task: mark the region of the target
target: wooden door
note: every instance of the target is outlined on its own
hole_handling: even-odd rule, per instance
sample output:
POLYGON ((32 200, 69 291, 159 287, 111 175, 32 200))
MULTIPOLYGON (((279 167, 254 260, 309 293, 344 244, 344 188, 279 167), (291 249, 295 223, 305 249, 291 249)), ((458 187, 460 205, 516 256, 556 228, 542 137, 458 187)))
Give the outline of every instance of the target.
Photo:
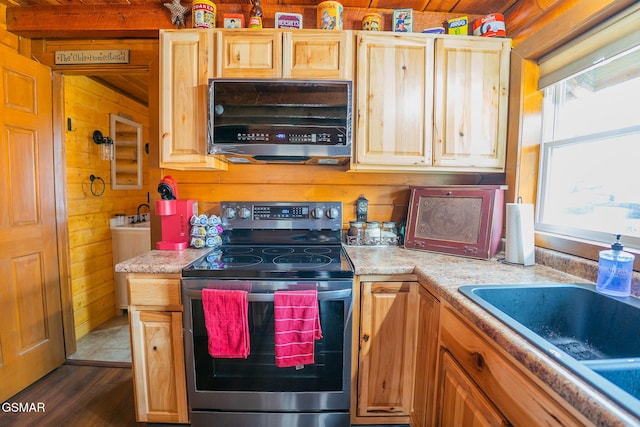
POLYGON ((0 276, 3 282, 0 286, 0 385, 0 401, 7 399, 63 363, 65 358, 64 350, 56 233, 52 114, 51 69, 0 45, 0 276))
POLYGON ((402 170, 407 166, 415 166, 423 168, 431 165, 431 132, 433 85, 433 39, 420 36, 394 36, 383 34, 359 34, 357 41, 357 135, 354 168, 359 170, 374 169, 389 169, 402 170))
POLYGON ((411 406, 414 370, 417 311, 416 282, 363 282, 362 286, 361 299, 360 340, 357 416, 396 417, 388 422, 407 423, 411 406))
POLYGON ((445 39, 438 39, 436 43, 434 130, 434 166, 486 168, 493 168, 501 172, 505 168, 509 72, 510 40, 504 39, 454 37, 445 39))

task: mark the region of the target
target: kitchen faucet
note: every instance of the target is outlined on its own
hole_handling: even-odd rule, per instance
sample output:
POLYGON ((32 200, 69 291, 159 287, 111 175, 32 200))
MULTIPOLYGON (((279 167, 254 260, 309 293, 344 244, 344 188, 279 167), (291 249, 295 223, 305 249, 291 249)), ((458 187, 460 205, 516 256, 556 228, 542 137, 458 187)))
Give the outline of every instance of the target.
POLYGON ((146 206, 150 214, 150 208, 149 204, 145 203, 141 203, 143 204, 138 205, 137 209, 136 222, 138 223, 142 222, 140 212, 141 208, 146 206))

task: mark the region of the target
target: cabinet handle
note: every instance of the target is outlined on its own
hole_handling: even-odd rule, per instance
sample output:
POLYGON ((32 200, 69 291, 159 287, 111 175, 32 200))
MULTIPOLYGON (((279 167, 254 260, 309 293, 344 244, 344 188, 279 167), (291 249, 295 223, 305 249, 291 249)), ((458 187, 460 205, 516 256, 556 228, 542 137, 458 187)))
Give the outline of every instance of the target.
POLYGON ((153 351, 155 351, 157 350, 157 346, 153 346, 152 350, 153 348, 153 351))
POLYGON ((368 341, 370 337, 368 334, 364 334, 362 338, 364 342, 368 342, 368 341))

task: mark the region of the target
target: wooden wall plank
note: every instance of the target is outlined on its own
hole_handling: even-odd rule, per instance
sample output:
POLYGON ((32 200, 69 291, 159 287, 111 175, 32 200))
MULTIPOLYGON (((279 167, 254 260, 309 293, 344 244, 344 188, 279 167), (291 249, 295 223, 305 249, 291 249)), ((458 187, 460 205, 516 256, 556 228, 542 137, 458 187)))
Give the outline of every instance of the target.
MULTIPOLYGON (((179 197, 183 199, 191 198, 198 200, 199 210, 211 214, 219 214, 219 201, 339 201, 343 203, 343 228, 347 229, 349 221, 355 220, 355 201, 362 193, 369 201, 369 220, 398 221, 406 217, 409 201, 410 185, 431 185, 476 184, 490 178, 481 175, 471 174, 381 173, 345 172, 345 168, 329 166, 274 165, 230 165, 229 170, 222 172, 199 172, 162 170, 164 174, 173 176, 177 180, 179 197)), ((152 199, 159 199, 159 194, 152 194, 152 199)), ((498 174, 498 180, 504 180, 502 175, 498 174)))

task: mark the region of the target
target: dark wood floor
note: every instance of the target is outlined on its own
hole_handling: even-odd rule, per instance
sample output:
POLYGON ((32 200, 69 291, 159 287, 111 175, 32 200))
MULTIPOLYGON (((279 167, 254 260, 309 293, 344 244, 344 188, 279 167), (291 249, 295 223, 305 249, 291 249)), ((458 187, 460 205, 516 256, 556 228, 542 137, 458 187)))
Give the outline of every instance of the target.
POLYGON ((135 416, 132 375, 131 368, 117 367, 86 366, 65 364, 2 404, 0 408, 0 426, 21 427, 25 426, 86 427, 102 427, 115 426, 119 427, 138 426, 146 426, 146 423, 136 423, 135 416), (24 403, 35 409, 44 407, 44 412, 12 412, 11 404, 24 403))
MULTIPOLYGON (((0 427, 111 427, 146 427, 147 423, 136 423, 135 418, 132 375, 131 367, 118 367, 99 365, 82 365, 66 363, 1 405, 0 410, 0 427), (44 407, 44 411, 34 412, 12 412, 10 408, 14 404, 27 404, 29 408, 37 409, 44 407)), ((410 427, 407 425, 381 426, 384 427, 410 427)), ((358 426, 362 427, 379 427, 377 426, 358 426)))

